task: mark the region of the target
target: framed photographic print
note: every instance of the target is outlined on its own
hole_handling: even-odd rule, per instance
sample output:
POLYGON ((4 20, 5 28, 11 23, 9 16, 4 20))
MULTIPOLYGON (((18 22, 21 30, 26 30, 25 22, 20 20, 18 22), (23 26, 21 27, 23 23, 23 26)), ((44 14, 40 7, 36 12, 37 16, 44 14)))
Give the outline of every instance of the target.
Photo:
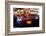
POLYGON ((28 2, 24 2, 12 1, 8 1, 7 0, 6 5, 5 9, 6 7, 5 17, 6 21, 5 19, 6 27, 6 32, 5 30, 6 34, 7 35, 11 35, 11 34, 15 35, 22 34, 31 34, 40 33, 44 33, 45 31, 45 25, 44 27, 45 23, 45 4, 44 3, 40 3, 28 2))

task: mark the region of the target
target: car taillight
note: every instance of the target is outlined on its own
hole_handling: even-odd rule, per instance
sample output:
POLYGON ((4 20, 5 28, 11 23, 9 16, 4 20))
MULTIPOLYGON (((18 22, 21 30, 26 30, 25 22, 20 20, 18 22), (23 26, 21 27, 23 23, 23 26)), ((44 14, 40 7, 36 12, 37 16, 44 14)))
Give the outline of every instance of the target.
POLYGON ((27 24, 31 24, 33 22, 31 21, 26 21, 27 24))

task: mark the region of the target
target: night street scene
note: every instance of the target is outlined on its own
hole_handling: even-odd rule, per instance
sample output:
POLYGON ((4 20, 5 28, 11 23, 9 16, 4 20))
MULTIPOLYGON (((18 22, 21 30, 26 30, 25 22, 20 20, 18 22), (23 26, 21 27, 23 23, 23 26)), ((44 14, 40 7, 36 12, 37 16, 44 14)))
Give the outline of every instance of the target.
POLYGON ((40 9, 36 8, 13 8, 13 26, 14 28, 19 27, 17 28, 28 27, 39 27, 39 11, 38 10, 40 9))

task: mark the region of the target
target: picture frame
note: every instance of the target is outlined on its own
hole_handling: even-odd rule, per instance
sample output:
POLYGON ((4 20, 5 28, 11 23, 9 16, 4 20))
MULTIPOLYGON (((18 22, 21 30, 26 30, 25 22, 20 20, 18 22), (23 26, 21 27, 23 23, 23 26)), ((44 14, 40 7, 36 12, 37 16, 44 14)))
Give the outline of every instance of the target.
POLYGON ((19 34, 37 34, 37 33, 44 33, 45 32, 45 3, 35 3, 35 2, 21 2, 20 1, 18 2, 18 1, 7 1, 5 2, 5 33, 6 33, 6 36, 9 36, 9 35, 19 35, 19 34), (26 28, 16 28, 16 29, 11 28, 13 27, 13 25, 11 25, 13 23, 13 18, 12 17, 13 17, 13 8, 17 9, 16 8, 25 8, 26 7, 26 8, 37 8, 40 9, 39 13, 40 15, 39 16, 40 16, 40 19, 39 19, 40 20, 40 24, 39 24, 40 26, 37 27, 34 26, 34 27, 30 27, 30 28, 28 28, 26 27, 26 28), (24 5, 23 7, 22 5, 24 5), (11 12, 12 11, 12 13, 11 12), (41 27, 39 28, 39 27, 41 27), (22 6, 22 7, 21 7, 22 6), (10 13, 11 13, 11 14, 10 13), (10 17, 11 17, 11 18, 10 17), (21 30, 22 29, 22 30, 21 30))

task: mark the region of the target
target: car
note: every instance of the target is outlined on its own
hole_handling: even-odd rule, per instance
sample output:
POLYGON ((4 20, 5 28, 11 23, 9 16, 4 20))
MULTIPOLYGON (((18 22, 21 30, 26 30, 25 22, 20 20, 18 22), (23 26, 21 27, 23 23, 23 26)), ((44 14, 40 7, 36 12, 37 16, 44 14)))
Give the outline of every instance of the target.
MULTIPOLYGON (((22 15, 20 16, 18 15, 18 16, 16 16, 16 18, 14 18, 14 26, 16 26, 16 27, 38 27, 39 26, 39 15, 36 15, 36 14, 29 14, 28 16, 26 15, 26 16, 25 15, 22 15), (16 20, 15 20, 16 19, 16 20)), ((15 17, 15 16, 14 16, 15 17)))

